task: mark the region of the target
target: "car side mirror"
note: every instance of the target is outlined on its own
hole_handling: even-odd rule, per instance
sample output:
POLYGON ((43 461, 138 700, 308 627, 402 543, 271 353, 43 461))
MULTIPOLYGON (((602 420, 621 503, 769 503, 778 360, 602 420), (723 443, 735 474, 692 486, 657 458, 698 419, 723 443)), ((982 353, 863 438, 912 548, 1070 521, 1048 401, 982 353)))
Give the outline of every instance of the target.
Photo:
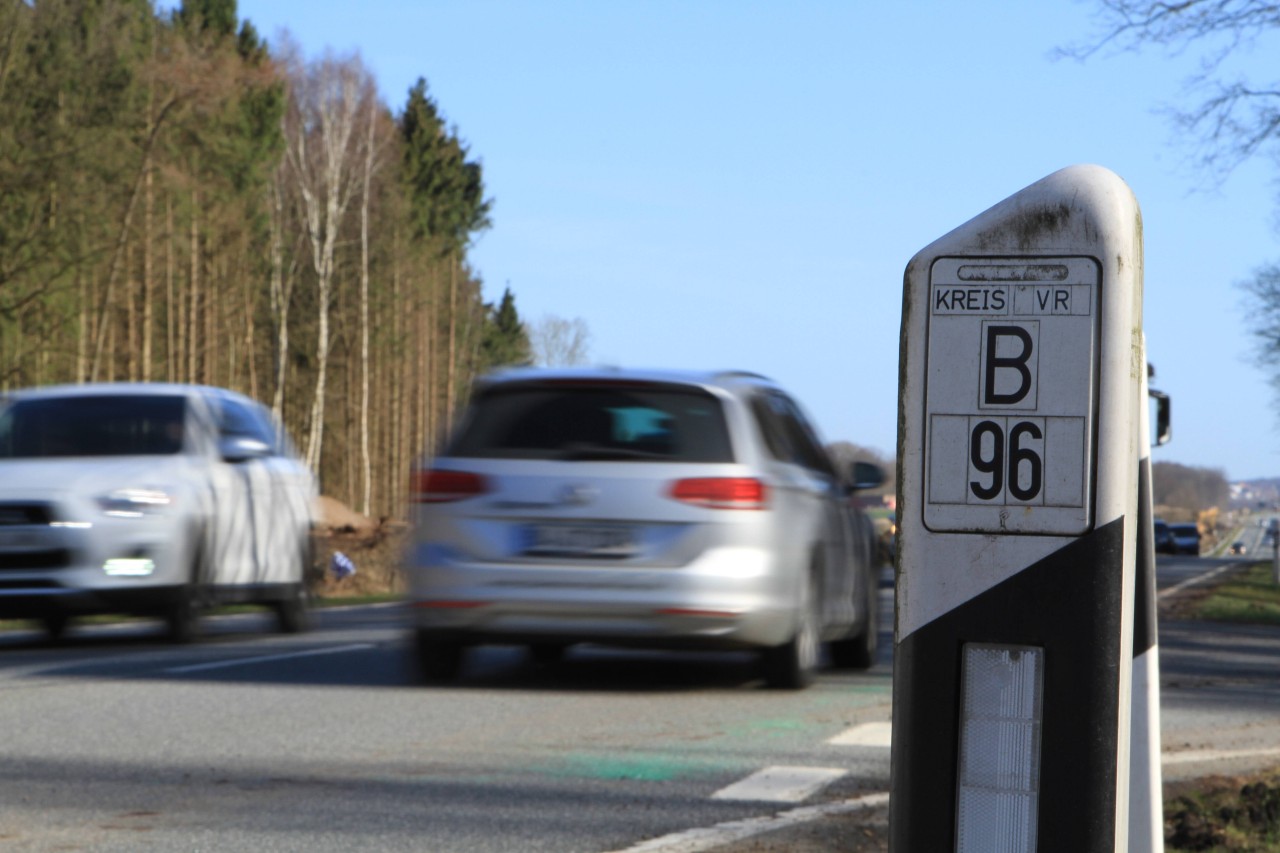
POLYGON ((219 451, 224 461, 235 463, 267 457, 271 452, 271 447, 265 442, 249 436, 223 436, 219 442, 219 451))
POLYGON ((1156 403, 1155 431, 1154 444, 1158 446, 1168 443, 1171 438, 1171 402, 1168 394, 1154 390, 1148 390, 1149 395, 1156 403))
POLYGON ((855 491, 876 488, 885 482, 885 473, 880 466, 870 463, 858 461, 851 465, 851 489, 855 491))

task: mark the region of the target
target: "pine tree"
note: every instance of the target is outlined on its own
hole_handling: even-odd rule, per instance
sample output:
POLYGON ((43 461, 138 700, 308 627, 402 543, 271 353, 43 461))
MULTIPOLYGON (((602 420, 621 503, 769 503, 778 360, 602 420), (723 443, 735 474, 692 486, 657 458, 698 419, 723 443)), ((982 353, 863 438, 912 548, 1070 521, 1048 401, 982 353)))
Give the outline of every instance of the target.
POLYGON ((486 320, 481 345, 480 369, 487 370, 504 366, 526 366, 532 363, 531 347, 526 328, 519 317, 511 290, 506 288, 498 306, 486 305, 486 320))

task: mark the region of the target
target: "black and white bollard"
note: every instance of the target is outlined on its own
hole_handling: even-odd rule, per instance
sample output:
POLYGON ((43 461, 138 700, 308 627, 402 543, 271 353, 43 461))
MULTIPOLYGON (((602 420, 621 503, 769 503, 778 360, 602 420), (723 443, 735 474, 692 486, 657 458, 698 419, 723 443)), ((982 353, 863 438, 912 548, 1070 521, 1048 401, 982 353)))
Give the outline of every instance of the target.
MULTIPOLYGON (((1131 748, 1128 852, 1133 853, 1163 853, 1164 826, 1163 821, 1159 680, 1159 658, 1157 625, 1155 555, 1151 476, 1151 431, 1148 400, 1148 371, 1143 371, 1139 408, 1138 531, 1136 546, 1131 712, 1131 748)), ((1160 437, 1167 435, 1167 429, 1162 429, 1160 437)))
POLYGON ((1138 407, 1146 367, 1141 339, 1142 235, 1140 210, 1131 191, 1114 173, 1093 165, 1056 171, 919 251, 906 268, 900 365, 898 542, 890 847, 898 853, 998 853, 1124 851, 1128 833, 1130 700, 1137 523, 1138 407))

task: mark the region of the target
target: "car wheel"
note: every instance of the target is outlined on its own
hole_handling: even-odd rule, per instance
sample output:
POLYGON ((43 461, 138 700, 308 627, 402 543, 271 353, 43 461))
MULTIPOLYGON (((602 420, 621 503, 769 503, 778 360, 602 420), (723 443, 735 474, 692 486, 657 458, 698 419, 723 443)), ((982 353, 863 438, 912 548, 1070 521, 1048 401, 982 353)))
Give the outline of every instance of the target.
POLYGON ((568 646, 560 643, 533 643, 528 648, 530 656, 536 664, 545 665, 558 663, 563 659, 568 646))
POLYGON ((59 613, 46 615, 41 621, 44 630, 49 640, 56 642, 63 638, 70 621, 66 614, 59 613))
POLYGON ((305 584, 300 582, 296 584, 290 584, 289 589, 284 598, 273 602, 272 606, 275 613, 278 628, 282 633, 291 634, 303 632, 309 628, 310 618, 309 598, 305 584))
POLYGON ((455 680, 461 672, 465 648, 460 642, 443 638, 428 631, 418 631, 415 635, 415 649, 419 672, 424 681, 429 683, 455 680))
POLYGON ((310 598, 307 585, 307 576, 311 563, 309 537, 301 543, 299 553, 300 565, 297 582, 289 584, 285 597, 272 603, 278 627, 282 633, 290 634, 303 632, 309 628, 310 618, 310 598))
POLYGON ((194 583, 188 583, 179 588, 175 593, 165 614, 166 631, 169 641, 176 644, 187 644, 193 642, 198 634, 198 610, 194 583))
POLYGON ((205 554, 202 534, 193 534, 194 550, 188 581, 175 590, 164 614, 167 636, 170 642, 177 644, 189 644, 197 638, 199 631, 199 591, 201 579, 205 576, 204 568, 205 554))
POLYGON ((878 594, 876 588, 874 573, 868 573, 864 623, 861 631, 854 636, 830 642, 829 647, 832 665, 837 668, 864 670, 873 666, 878 642, 878 594))
POLYGON ((817 667, 820 643, 820 614, 815 571, 807 574, 803 578, 798 608, 796 632, 790 640, 781 645, 765 650, 762 659, 766 686, 777 689, 803 689, 811 684, 817 667))

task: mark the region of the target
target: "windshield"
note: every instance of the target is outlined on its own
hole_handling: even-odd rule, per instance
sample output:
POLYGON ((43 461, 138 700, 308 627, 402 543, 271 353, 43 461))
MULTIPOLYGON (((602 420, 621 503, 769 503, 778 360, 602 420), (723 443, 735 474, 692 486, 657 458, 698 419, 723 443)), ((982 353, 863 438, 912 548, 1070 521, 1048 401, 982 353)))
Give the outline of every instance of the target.
POLYGON ((182 448, 185 402, 181 396, 138 395, 99 396, 101 395, 42 398, 17 401, 0 412, 0 459, 161 455, 179 453, 182 448))
POLYGON ((595 385, 524 385, 494 389, 474 401, 466 423, 448 452, 448 456, 532 459, 708 462, 732 462, 732 453, 721 404, 713 395, 697 389, 645 384, 607 384, 595 385))

